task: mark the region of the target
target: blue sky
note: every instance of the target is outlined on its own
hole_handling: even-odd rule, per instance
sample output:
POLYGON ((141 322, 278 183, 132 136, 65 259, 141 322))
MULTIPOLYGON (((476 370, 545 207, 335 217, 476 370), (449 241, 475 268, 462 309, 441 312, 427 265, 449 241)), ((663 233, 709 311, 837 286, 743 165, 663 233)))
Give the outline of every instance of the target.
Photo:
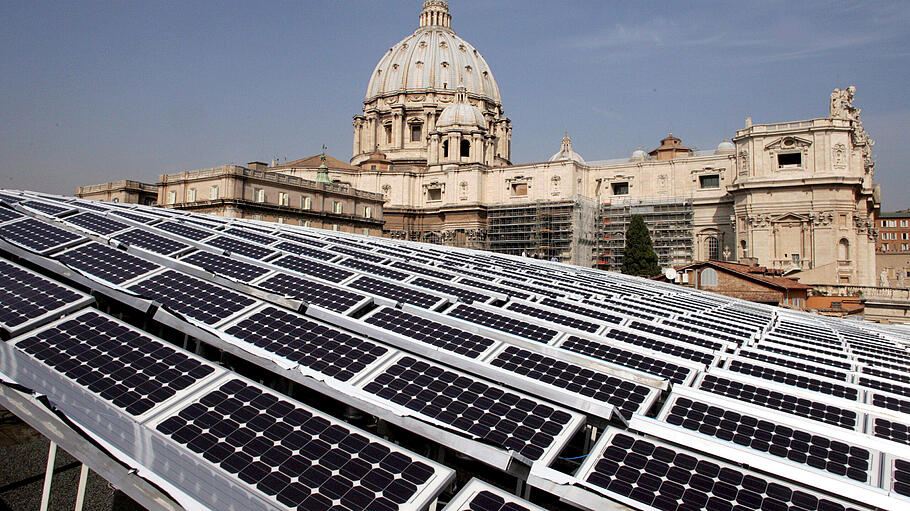
MULTIPOLYGON (((318 153, 324 142, 332 155, 347 160, 351 151, 351 116, 360 111, 369 76, 382 53, 417 27, 418 0, 270 2, 0 2, 0 186, 71 194, 78 185, 128 178, 154 182, 159 174, 256 160, 293 159, 318 153)), ((568 129, 578 152, 590 160, 625 157, 638 147, 652 149, 669 130, 693 147, 708 150, 743 126, 746 115, 759 124, 826 116, 829 91, 854 84, 865 127, 875 140, 876 181, 884 185, 884 211, 910 207, 910 193, 905 182, 910 152, 906 137, 910 130, 910 2, 783 1, 737 2, 692 1, 669 2, 450 0, 454 30, 483 53, 500 86, 506 113, 513 121, 513 163, 540 161, 557 151, 564 131, 568 129)))

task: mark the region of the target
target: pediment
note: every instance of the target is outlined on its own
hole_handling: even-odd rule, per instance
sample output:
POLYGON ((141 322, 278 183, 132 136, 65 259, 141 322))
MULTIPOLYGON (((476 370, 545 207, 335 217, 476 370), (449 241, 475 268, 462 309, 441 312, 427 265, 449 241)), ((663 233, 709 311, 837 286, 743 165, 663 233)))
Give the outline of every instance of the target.
POLYGON ((809 222, 809 217, 804 215, 800 215, 792 212, 788 212, 784 214, 776 217, 772 217, 771 223, 800 222, 809 222))
POLYGON ((787 135, 787 136, 780 137, 765 145, 764 150, 781 150, 800 149, 809 147, 812 143, 811 140, 800 137, 787 135))

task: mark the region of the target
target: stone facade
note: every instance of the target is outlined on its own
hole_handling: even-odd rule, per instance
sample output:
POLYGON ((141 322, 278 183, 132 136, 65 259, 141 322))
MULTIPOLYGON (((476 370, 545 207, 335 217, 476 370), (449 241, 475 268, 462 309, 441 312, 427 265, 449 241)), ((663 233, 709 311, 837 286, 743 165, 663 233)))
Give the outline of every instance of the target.
MULTIPOLYGON (((671 134, 649 153, 635 151, 630 158, 586 162, 572 147, 567 134, 559 151, 550 162, 509 165, 511 125, 503 115, 502 103, 491 72, 477 52, 453 33, 446 1, 427 0, 420 17, 420 27, 383 56, 370 79, 363 115, 355 117, 353 165, 360 169, 338 169, 331 177, 384 195, 387 236, 484 248, 488 209, 512 205, 554 202, 581 199, 600 204, 659 200, 692 202, 694 260, 717 259, 751 262, 797 274, 805 282, 875 285, 875 227, 872 219, 880 204, 873 183, 872 143, 853 104, 855 88, 837 89, 830 95, 826 117, 802 121, 753 125, 751 120, 728 141, 722 141, 714 151, 694 152, 671 134), (418 137, 406 138, 408 123, 422 124, 418 137), (384 140, 379 126, 389 126, 384 140)), ((313 170, 287 169, 297 176, 313 179, 313 170)), ((590 265, 595 261, 574 256, 567 262, 590 265)), ((578 225, 574 231, 595 230, 595 225, 578 225)))
POLYGON ((122 180, 120 181, 112 182, 95 185, 81 186, 77 189, 76 196, 80 198, 113 202, 152 205, 157 204, 158 190, 156 185, 130 180, 122 180))
POLYGON ((158 184, 158 204, 164 207, 184 209, 230 217, 269 221, 381 236, 383 220, 383 200, 380 195, 355 189, 343 184, 319 182, 264 170, 257 170, 235 165, 226 165, 221 167, 161 175, 158 184))

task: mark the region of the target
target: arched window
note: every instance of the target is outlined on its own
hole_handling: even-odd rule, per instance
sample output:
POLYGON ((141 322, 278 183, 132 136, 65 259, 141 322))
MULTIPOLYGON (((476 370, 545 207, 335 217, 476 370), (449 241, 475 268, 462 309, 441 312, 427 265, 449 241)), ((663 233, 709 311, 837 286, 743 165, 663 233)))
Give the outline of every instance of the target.
POLYGON ((720 260, 719 244, 717 238, 713 236, 706 238, 706 243, 708 258, 710 260, 720 260))
POLYGON ((844 238, 839 241, 838 248, 838 259, 842 261, 846 261, 850 259, 849 241, 844 238))
POLYGON ((466 140, 462 140, 461 142, 460 149, 460 156, 463 157, 469 157, 470 155, 470 149, 471 145, 470 141, 466 140))
POLYGON ((740 244, 741 248, 742 256, 743 258, 748 257, 747 247, 747 243, 745 240, 741 240, 740 244))
POLYGON ((443 142, 442 146, 443 154, 443 158, 448 158, 449 154, 449 147, 448 140, 447 140, 443 142))
POLYGON ((700 276, 700 287, 716 287, 718 284, 718 274, 716 270, 712 268, 706 268, 701 271, 700 276))

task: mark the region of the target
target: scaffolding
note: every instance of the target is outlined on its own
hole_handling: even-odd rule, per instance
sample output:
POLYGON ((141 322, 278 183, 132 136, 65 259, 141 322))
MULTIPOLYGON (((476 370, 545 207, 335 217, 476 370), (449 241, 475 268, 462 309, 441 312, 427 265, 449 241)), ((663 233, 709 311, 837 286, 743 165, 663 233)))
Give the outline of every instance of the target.
POLYGON ((694 261, 694 247, 693 224, 694 211, 692 199, 654 199, 652 200, 627 200, 619 202, 609 202, 601 204, 598 211, 594 264, 596 268, 620 272, 622 264, 622 257, 625 246, 625 234, 633 215, 641 215, 649 231, 660 266, 665 268, 694 261))
POLYGON ((584 265, 583 247, 592 243, 592 216, 593 205, 579 199, 568 201, 539 201, 510 205, 490 206, 487 211, 488 229, 487 233, 488 249, 494 252, 516 255, 538 256, 548 259, 555 257, 561 261, 584 265))

